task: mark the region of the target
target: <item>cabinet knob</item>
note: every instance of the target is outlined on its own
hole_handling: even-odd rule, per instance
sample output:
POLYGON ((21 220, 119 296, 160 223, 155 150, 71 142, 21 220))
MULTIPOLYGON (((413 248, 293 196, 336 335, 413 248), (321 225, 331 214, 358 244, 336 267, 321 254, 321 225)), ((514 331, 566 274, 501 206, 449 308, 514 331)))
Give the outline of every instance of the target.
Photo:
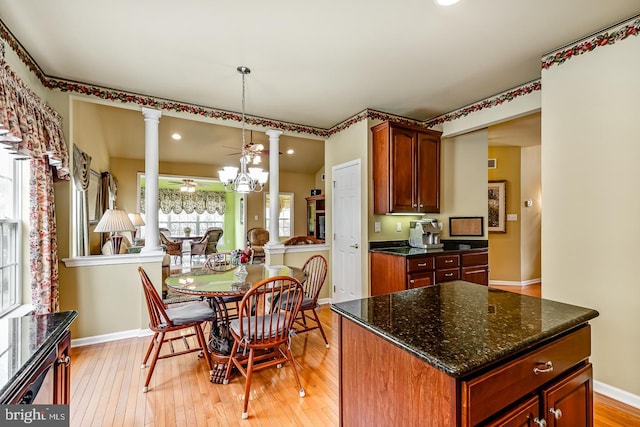
POLYGON ((58 364, 62 364, 66 366, 69 366, 70 362, 70 357, 67 355, 63 355, 65 356, 61 356, 57 361, 58 364))
POLYGON ((538 375, 540 373, 548 373, 553 371, 553 365, 551 361, 547 361, 544 366, 546 367, 539 369, 541 368, 535 367, 533 370, 534 374, 538 375))
POLYGON ((417 204, 413 204, 412 207, 417 207, 417 204))
POLYGON ((415 282, 415 280, 411 279, 409 282, 412 284, 416 283, 415 282))
POLYGON ((561 410, 560 409, 550 408, 549 411, 553 415, 556 420, 560 419, 562 416, 563 415, 561 410))
POLYGON ((546 427, 547 424, 545 419, 544 418, 540 419, 539 420, 536 416, 533 421, 534 423, 541 427, 546 427))
POLYGON ((425 206, 422 204, 420 204, 420 208, 423 208, 425 206))

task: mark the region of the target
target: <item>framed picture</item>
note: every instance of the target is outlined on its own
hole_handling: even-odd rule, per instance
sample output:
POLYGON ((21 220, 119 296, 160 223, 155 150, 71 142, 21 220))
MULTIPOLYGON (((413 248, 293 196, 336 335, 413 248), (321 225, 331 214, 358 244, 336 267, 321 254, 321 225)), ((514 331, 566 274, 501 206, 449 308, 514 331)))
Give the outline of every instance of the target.
POLYGON ((497 232, 506 233, 506 181, 490 181, 488 184, 488 232, 497 232))
POLYGON ((100 178, 100 174, 94 170, 90 170, 90 175, 89 186, 87 190, 88 215, 89 221, 92 224, 97 223, 99 220, 100 211, 99 206, 99 198, 100 178))
POLYGON ((483 236, 484 234, 483 217, 449 217, 449 236, 483 236))

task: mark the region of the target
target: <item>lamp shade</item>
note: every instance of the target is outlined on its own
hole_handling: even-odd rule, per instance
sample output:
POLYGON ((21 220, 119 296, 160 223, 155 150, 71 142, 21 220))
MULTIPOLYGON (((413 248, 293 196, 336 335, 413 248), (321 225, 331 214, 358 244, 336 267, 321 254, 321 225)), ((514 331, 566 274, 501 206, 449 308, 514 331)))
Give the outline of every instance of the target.
POLYGON ((103 215, 93 231, 98 232, 111 232, 132 231, 136 231, 135 227, 125 211, 117 209, 108 209, 103 215))
POLYGON ((141 226, 145 225, 145 223, 140 213, 129 213, 128 216, 134 226, 141 226))

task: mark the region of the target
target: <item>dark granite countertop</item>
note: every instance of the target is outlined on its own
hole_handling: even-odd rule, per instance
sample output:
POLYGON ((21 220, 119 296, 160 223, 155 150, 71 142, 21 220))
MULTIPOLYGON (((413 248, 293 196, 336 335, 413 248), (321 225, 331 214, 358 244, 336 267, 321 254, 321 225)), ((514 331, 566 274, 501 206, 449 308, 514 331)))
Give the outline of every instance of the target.
POLYGON ((500 361, 542 344, 551 338, 587 322, 600 314, 595 310, 500 290, 461 281, 456 281, 433 286, 414 289, 331 305, 332 310, 391 342, 453 377, 462 378, 493 365, 500 361))
POLYGON ((4 402, 14 391, 15 387, 23 383, 26 378, 50 352, 61 338, 77 315, 77 311, 67 311, 44 315, 29 315, 21 317, 0 319, 0 336, 6 337, 7 341, 0 344, 0 402, 4 402))
POLYGON ((427 249, 411 247, 405 239, 400 241, 369 242, 369 251, 407 257, 421 256, 427 254, 449 254, 486 251, 488 248, 488 240, 442 240, 443 248, 437 249, 427 249))

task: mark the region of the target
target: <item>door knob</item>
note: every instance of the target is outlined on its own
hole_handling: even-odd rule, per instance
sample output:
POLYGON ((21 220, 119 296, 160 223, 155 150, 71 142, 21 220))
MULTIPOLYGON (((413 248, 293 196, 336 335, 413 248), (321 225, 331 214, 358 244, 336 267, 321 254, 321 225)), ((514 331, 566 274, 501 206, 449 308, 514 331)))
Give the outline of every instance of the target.
POLYGON ((550 407, 549 412, 554 415, 555 419, 560 419, 562 416, 563 415, 561 410, 559 409, 551 408, 550 407))
POLYGON ((359 248, 359 246, 357 243, 353 245, 350 245, 350 247, 357 249, 359 248))

